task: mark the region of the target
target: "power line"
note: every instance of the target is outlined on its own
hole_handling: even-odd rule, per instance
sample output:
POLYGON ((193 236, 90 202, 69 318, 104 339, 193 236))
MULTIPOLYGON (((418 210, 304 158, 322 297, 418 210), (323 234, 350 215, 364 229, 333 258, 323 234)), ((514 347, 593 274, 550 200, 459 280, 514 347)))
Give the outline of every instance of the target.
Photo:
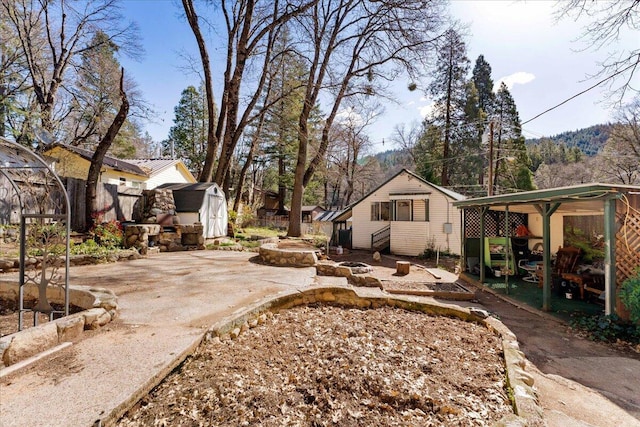
POLYGON ((598 82, 592 86, 572 96, 558 104, 542 112, 530 119, 521 123, 522 126, 555 109, 574 99, 595 88, 605 82, 628 70, 637 66, 640 60, 621 70, 620 70, 598 82))

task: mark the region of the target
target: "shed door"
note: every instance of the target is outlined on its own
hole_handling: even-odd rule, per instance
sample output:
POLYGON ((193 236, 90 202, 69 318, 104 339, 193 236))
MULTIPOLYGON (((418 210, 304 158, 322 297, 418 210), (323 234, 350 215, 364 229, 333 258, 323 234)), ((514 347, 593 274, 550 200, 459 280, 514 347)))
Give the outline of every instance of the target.
POLYGON ((224 219, 224 205, 222 197, 212 194, 208 194, 208 203, 209 207, 208 212, 209 217, 207 223, 206 237, 214 237, 225 236, 227 233, 226 226, 224 219))

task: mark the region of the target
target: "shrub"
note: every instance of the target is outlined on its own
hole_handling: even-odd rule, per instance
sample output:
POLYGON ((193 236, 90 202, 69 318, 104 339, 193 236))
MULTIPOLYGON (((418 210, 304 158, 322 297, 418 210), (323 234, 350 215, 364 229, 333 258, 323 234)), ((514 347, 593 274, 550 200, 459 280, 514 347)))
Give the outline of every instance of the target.
POLYGON ((118 248, 123 246, 124 238, 122 226, 118 220, 112 220, 107 222, 101 222, 95 221, 90 233, 99 245, 109 248, 118 248))
POLYGON ((639 333, 640 333, 640 268, 636 268, 635 275, 628 278, 622 283, 619 293, 620 299, 629 311, 631 320, 635 323, 639 333))
POLYGON ((623 321, 620 317, 614 314, 610 315, 601 314, 593 316, 584 316, 573 318, 570 322, 571 326, 579 330, 586 332, 592 340, 599 341, 613 342, 620 340, 636 344, 640 342, 640 330, 633 325, 623 321))

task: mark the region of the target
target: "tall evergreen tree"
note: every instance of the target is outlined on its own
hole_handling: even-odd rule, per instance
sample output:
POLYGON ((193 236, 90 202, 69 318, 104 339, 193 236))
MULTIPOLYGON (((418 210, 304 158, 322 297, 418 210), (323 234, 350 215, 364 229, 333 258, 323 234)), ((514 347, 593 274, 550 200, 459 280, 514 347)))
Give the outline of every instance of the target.
POLYGON ((441 131, 441 142, 428 144, 433 148, 441 148, 440 184, 446 186, 450 185, 450 164, 452 160, 451 152, 452 144, 460 144, 460 139, 453 140, 458 136, 457 132, 458 126, 464 122, 464 110, 467 94, 467 75, 469 70, 470 62, 466 55, 466 46, 459 33, 450 28, 442 38, 442 45, 436 54, 436 65, 431 75, 432 79, 427 91, 435 103, 434 113, 427 120, 429 126, 437 126, 441 131))
POLYGON ((490 64, 485 59, 483 55, 481 55, 477 58, 472 75, 472 79, 478 94, 478 107, 486 114, 490 114, 495 104, 494 84, 491 76, 492 70, 490 64))
POLYGON ((304 93, 303 84, 307 71, 303 62, 299 56, 292 48, 290 35, 286 25, 279 34, 274 45, 275 58, 272 64, 272 72, 269 84, 269 96, 266 102, 268 106, 263 133, 263 143, 262 151, 269 161, 277 164, 278 210, 279 215, 286 215, 285 204, 288 199, 287 190, 293 187, 293 176, 292 171, 298 137, 298 117, 302 108, 304 93))
MULTIPOLYGON (((482 54, 477 58, 472 75, 472 81, 477 91, 477 109, 479 110, 476 116, 477 124, 477 143, 480 149, 482 144, 482 140, 487 124, 487 119, 495 110, 496 97, 494 91, 494 84, 491 75, 492 72, 490 64, 486 61, 482 54)), ((478 177, 478 184, 483 185, 486 167, 482 167, 479 172, 478 177)), ((486 158, 482 164, 486 166, 486 158)))
POLYGON ((494 190, 501 187, 510 190, 530 190, 534 188, 532 175, 530 169, 531 162, 527 153, 518 112, 512 96, 504 81, 496 93, 496 109, 495 113, 496 127, 493 140, 494 150, 493 148, 494 158, 489 160, 495 162, 494 174, 490 182, 494 190))
POLYGON ((183 159, 188 169, 196 176, 200 175, 206 155, 207 141, 208 117, 205 97, 203 91, 189 85, 182 93, 178 104, 174 109, 175 116, 174 125, 170 128, 168 141, 163 142, 163 151, 165 155, 171 155, 177 158, 183 159))

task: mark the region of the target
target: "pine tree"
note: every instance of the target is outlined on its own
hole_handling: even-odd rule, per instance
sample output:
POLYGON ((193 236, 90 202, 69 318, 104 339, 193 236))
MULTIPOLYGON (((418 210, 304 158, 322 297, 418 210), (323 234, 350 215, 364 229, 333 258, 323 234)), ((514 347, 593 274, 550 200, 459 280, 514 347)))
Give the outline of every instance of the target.
POLYGON ((491 114, 494 107, 496 98, 493 90, 494 84, 491 76, 492 70, 490 64, 485 59, 483 55, 481 55, 477 58, 472 75, 472 80, 478 94, 478 106, 485 115, 491 114))
POLYGON ((494 136, 494 158, 489 160, 495 163, 494 174, 490 183, 495 189, 502 187, 509 191, 520 190, 530 190, 534 188, 532 174, 530 170, 530 161, 522 134, 519 116, 515 103, 504 81, 496 93, 496 109, 495 113, 496 129, 494 136))
MULTIPOLYGON (((431 74, 432 80, 428 87, 428 93, 435 102, 435 109, 431 117, 427 119, 426 126, 431 130, 427 133, 428 137, 440 137, 434 133, 430 127, 435 126, 441 130, 441 141, 433 141, 427 144, 433 148, 441 149, 440 184, 444 186, 450 185, 451 176, 450 172, 452 159, 452 146, 457 146, 453 151, 460 151, 461 141, 457 132, 458 126, 464 123, 465 108, 467 93, 467 78, 470 62, 466 55, 466 46, 460 35, 455 30, 449 29, 442 38, 443 44, 437 52, 436 64, 435 68, 431 74)), ((440 157, 432 153, 430 157, 440 157)))
POLYGON ((293 186, 293 176, 292 172, 298 138, 298 117, 300 113, 304 96, 303 82, 306 74, 305 66, 297 54, 293 53, 289 32, 284 28, 275 44, 276 59, 273 64, 270 86, 270 95, 266 102, 270 106, 267 113, 262 137, 264 141, 262 151, 267 160, 277 165, 276 179, 277 183, 279 204, 278 215, 285 215, 285 205, 288 199, 287 190, 293 186))
POLYGON ((174 125, 170 128, 168 141, 163 142, 163 153, 184 160, 186 166, 195 176, 199 176, 202 169, 206 153, 207 141, 208 118, 205 99, 202 91, 192 85, 183 90, 178 104, 174 109, 175 116, 174 125))

